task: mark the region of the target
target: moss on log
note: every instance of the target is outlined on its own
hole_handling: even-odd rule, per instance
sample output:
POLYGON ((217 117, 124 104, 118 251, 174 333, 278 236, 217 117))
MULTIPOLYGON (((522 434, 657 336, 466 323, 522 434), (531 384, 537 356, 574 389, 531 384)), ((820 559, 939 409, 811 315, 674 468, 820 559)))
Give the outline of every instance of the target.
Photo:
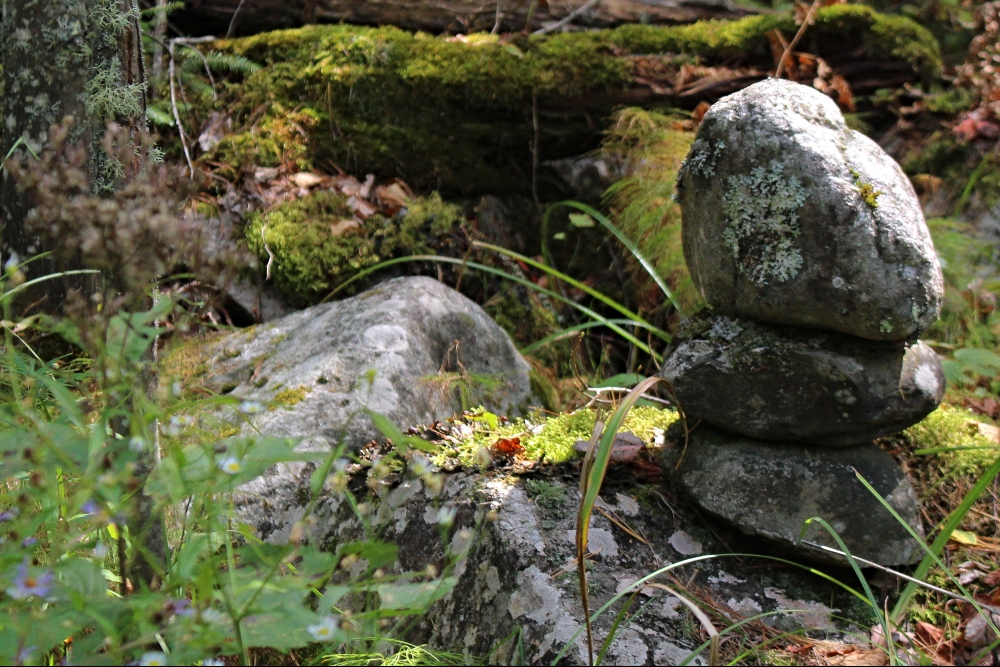
MULTIPOLYGON (((215 102, 207 95, 201 99, 201 119, 211 107, 233 113, 235 129, 207 157, 224 165, 223 176, 234 177, 245 168, 294 162, 301 168, 336 165, 352 172, 401 177, 420 190, 438 189, 447 196, 526 190, 531 181, 532 148, 537 128, 541 160, 575 155, 596 147, 607 115, 615 105, 630 104, 694 107, 701 99, 713 100, 765 77, 774 64, 767 35, 776 29, 788 37, 797 30, 791 15, 770 14, 731 21, 710 21, 679 27, 627 25, 611 30, 517 38, 504 42, 485 34, 449 39, 387 27, 313 26, 214 43, 210 48, 254 60, 266 66, 243 81, 226 84, 215 102)), ((940 64, 938 45, 926 30, 906 18, 886 16, 861 5, 836 5, 820 11, 799 48, 824 59, 859 92, 933 76, 940 64)))

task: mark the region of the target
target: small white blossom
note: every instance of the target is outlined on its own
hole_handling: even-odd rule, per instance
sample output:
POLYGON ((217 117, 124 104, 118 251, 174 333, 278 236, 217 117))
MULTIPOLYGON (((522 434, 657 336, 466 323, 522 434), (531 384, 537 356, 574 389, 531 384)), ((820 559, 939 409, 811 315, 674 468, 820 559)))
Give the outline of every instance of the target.
POLYGON ((214 608, 207 608, 201 612, 201 619, 205 622, 211 624, 220 624, 226 621, 227 617, 220 611, 214 608))
POLYGON ((422 476, 430 470, 431 464, 427 458, 418 454, 414 454, 409 463, 409 467, 412 474, 416 477, 422 476))
POLYGON ((230 475, 234 475, 240 472, 243 466, 241 461, 236 456, 227 456, 219 460, 218 465, 219 469, 225 473, 230 475))
POLYGON ((167 656, 161 652, 148 652, 143 654, 138 663, 141 666, 146 666, 150 667, 155 666, 165 666, 169 664, 167 656))
POLYGON ((260 402, 247 400, 242 402, 239 407, 239 411, 248 415, 252 415, 260 413, 264 407, 260 402))
POLYGON ((180 396, 183 391, 183 383, 179 381, 175 381, 171 386, 171 391, 174 396, 180 396))
POLYGON ((336 616, 328 615, 322 618, 318 623, 307 627, 308 631, 313 638, 318 641, 323 642, 332 640, 339 626, 339 622, 336 616))
POLYGON ((142 437, 136 436, 130 439, 128 446, 130 450, 134 452, 139 453, 146 451, 147 443, 142 437))

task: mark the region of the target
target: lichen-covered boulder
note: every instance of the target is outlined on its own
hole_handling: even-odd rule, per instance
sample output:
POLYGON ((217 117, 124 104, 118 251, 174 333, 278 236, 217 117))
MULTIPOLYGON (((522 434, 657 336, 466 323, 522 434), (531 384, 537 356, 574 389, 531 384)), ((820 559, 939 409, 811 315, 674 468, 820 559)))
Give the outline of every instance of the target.
POLYGON ((526 407, 531 395, 528 364, 517 351, 506 333, 475 303, 439 281, 426 277, 404 277, 390 280, 347 300, 314 306, 260 326, 216 338, 192 348, 181 348, 166 358, 167 371, 178 366, 190 368, 186 382, 238 398, 262 410, 254 419, 262 434, 304 438, 303 447, 323 449, 344 441, 353 449, 380 435, 364 410, 379 413, 399 425, 434 422, 481 404, 502 414, 516 414, 526 407))
MULTIPOLYGON (((679 469, 674 469, 683 449, 683 433, 672 433, 675 444, 666 450, 664 466, 687 497, 704 511, 729 523, 749 535, 762 538, 787 549, 797 549, 801 556, 820 562, 847 563, 835 555, 798 544, 806 520, 816 517, 824 519, 840 536, 852 554, 886 566, 912 564, 924 555, 920 545, 857 478, 859 473, 918 534, 922 534, 918 502, 910 480, 888 454, 874 444, 834 449, 749 439, 704 424, 690 432, 690 439, 679 469)), ((837 542, 820 524, 813 522, 802 539, 839 550, 837 542)))
POLYGON ((664 363, 661 375, 671 382, 687 415, 754 438, 796 441, 838 447, 855 445, 902 430, 920 421, 940 404, 946 386, 938 355, 922 342, 870 341, 836 332, 780 326, 718 316, 701 320, 664 363))
POLYGON ((678 198, 682 208, 684 253, 693 280, 705 299, 720 313, 791 325, 832 329, 874 340, 903 340, 919 333, 938 318, 943 290, 941 271, 917 196, 898 164, 873 141, 847 127, 833 100, 810 87, 771 78, 720 100, 706 114, 678 178, 678 198))

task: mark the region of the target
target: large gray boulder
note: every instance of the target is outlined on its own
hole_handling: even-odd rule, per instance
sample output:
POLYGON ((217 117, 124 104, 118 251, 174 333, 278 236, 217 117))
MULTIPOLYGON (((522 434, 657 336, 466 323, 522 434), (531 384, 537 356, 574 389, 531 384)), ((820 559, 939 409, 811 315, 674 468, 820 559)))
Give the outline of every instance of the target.
MULTIPOLYGON (((911 564, 919 561, 924 552, 907 531, 856 477, 856 470, 918 534, 922 534, 917 497, 908 478, 889 455, 874 444, 836 449, 754 440, 703 425, 693 430, 679 469, 674 468, 682 452, 683 434, 672 433, 674 445, 665 451, 664 469, 672 471, 673 480, 693 503, 749 535, 762 538, 786 549, 796 549, 806 520, 815 517, 823 518, 839 534, 852 554, 886 566, 911 564)), ((823 527, 813 522, 802 539, 839 550, 838 544, 823 527)), ((801 555, 816 561, 847 564, 841 557, 798 545, 801 555)))
POLYGON ((755 438, 797 441, 836 447, 856 445, 903 429, 918 422, 938 406, 945 391, 945 378, 937 354, 922 342, 875 342, 835 332, 785 327, 719 316, 703 319, 665 362, 661 373, 674 387, 681 405, 689 416, 755 438))
POLYGON ((684 253, 692 278, 706 300, 720 313, 797 326, 827 328, 874 340, 904 340, 917 334, 937 319, 944 290, 940 268, 916 194, 897 163, 869 138, 848 128, 834 101, 813 88, 782 80, 768 79, 718 101, 705 116, 678 178, 678 199, 682 208, 684 253))
POLYGON ((176 352, 197 359, 201 373, 188 380, 216 392, 243 399, 245 405, 261 411, 253 417, 261 434, 303 438, 302 448, 325 449, 343 441, 353 450, 380 435, 364 410, 381 414, 398 425, 431 423, 479 405, 502 414, 518 414, 531 399, 529 367, 504 331, 475 303, 439 281, 424 277, 406 277, 389 280, 360 295, 338 302, 318 305, 253 328, 212 339, 195 349, 176 352))

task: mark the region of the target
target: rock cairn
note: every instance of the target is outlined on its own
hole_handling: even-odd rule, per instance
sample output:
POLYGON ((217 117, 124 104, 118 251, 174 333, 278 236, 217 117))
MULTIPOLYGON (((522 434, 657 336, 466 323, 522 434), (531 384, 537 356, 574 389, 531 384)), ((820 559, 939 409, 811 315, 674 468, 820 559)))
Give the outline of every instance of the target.
MULTIPOLYGON (((869 138, 848 128, 835 102, 813 88, 772 78, 718 101, 705 116, 678 178, 678 199, 682 208, 684 253, 693 281, 714 312, 696 319, 664 365, 662 375, 672 383, 691 423, 701 420, 674 480, 700 507, 747 532, 787 546, 797 543, 805 520, 818 515, 830 523, 856 555, 890 566, 915 562, 923 553, 908 533, 854 476, 857 469, 917 531, 920 526, 916 496, 902 469, 871 441, 918 422, 939 404, 946 385, 937 355, 916 337, 938 318, 943 289, 939 264, 916 195, 897 163, 869 138)), ((804 539, 829 546, 837 546, 826 530, 813 523, 804 539)), ((837 561, 829 553, 803 547, 802 557, 837 561)))

